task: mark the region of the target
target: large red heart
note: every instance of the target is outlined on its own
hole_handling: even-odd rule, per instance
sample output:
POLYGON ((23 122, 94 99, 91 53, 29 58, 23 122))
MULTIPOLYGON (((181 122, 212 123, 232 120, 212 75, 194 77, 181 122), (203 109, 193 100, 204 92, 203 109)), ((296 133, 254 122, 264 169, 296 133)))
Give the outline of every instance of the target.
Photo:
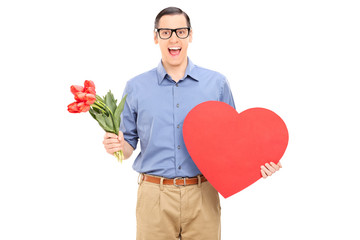
POLYGON ((215 101, 208 101, 200 104, 195 107, 189 112, 184 121, 183 128, 183 133, 185 144, 190 155, 197 166, 202 173, 219 193, 226 198, 242 190, 255 182, 261 178, 260 166, 270 162, 278 163, 285 151, 288 143, 288 131, 284 122, 276 113, 264 108, 252 108, 239 113, 232 107, 226 103, 215 101))

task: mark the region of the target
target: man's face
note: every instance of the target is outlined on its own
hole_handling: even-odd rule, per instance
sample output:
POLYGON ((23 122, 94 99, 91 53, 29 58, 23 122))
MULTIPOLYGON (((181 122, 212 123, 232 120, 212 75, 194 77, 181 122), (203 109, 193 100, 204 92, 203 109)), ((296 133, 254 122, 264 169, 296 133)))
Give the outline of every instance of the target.
MULTIPOLYGON (((155 31, 154 38, 155 44, 159 44, 162 56, 162 61, 165 66, 169 66, 174 67, 179 66, 187 62, 187 51, 188 45, 192 40, 192 30, 190 30, 189 36, 184 39, 179 39, 176 35, 174 31, 169 39, 161 39, 155 31)), ((158 28, 166 28, 171 29, 184 28, 188 27, 187 22, 185 16, 181 14, 182 15, 166 15, 162 16, 159 22, 158 28)))

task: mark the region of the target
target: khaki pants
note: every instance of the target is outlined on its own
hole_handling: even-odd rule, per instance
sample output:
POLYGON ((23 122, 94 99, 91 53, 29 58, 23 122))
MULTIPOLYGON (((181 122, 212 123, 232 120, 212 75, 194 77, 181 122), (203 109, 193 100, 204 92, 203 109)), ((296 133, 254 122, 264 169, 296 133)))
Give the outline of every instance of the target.
POLYGON ((143 181, 139 183, 136 213, 137 221, 137 240, 175 240, 179 239, 184 240, 220 240, 220 215, 221 211, 218 192, 212 186, 208 181, 196 185, 180 186, 156 184, 143 181))

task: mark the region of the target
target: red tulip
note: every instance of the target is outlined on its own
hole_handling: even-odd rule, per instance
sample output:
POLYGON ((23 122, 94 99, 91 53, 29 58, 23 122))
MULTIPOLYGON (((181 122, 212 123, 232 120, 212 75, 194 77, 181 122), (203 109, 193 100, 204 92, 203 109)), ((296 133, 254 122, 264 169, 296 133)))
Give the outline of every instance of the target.
POLYGON ((77 102, 82 102, 86 101, 86 93, 82 92, 77 92, 74 97, 77 102))
POLYGON ((81 102, 77 104, 78 107, 80 112, 86 112, 90 110, 90 106, 84 103, 85 102, 81 102))
POLYGON ((68 111, 71 113, 80 113, 78 106, 77 107, 78 102, 74 102, 68 105, 68 111))
POLYGON ((91 87, 87 88, 86 87, 84 91, 85 93, 89 93, 95 95, 96 95, 96 93, 95 88, 91 87))
POLYGON ((93 81, 89 80, 85 80, 84 85, 85 88, 89 88, 90 87, 95 89, 95 85, 93 81))
POLYGON ((95 86, 94 82, 90 80, 85 80, 84 85, 84 91, 85 93, 89 93, 95 95, 96 95, 95 86))
POLYGON ((95 85, 93 81, 89 80, 85 80, 84 85, 84 87, 77 85, 72 85, 70 89, 73 94, 76 101, 76 102, 72 103, 68 105, 68 111, 71 113, 76 113, 85 112, 89 111, 90 107, 90 105, 94 103, 96 100, 96 96, 95 85))
POLYGON ((93 104, 96 100, 96 99, 95 95, 91 94, 86 94, 85 98, 86 100, 86 104, 89 105, 93 104))
POLYGON ((70 89, 71 91, 74 95, 78 92, 83 92, 84 91, 84 87, 77 85, 72 85, 70 89))
POLYGON ((90 110, 90 105, 87 104, 83 102, 74 102, 68 105, 68 111, 71 113, 77 113, 86 112, 90 110))

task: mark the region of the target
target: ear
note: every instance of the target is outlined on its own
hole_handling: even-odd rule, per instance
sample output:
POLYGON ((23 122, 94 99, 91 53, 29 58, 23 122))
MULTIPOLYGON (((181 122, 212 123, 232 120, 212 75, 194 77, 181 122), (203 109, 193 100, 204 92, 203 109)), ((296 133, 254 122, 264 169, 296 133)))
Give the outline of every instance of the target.
POLYGON ((154 31, 154 43, 157 44, 158 44, 159 40, 158 42, 158 36, 156 31, 154 31))
POLYGON ((191 44, 192 40, 193 32, 191 28, 190 30, 189 37, 189 41, 191 44))

